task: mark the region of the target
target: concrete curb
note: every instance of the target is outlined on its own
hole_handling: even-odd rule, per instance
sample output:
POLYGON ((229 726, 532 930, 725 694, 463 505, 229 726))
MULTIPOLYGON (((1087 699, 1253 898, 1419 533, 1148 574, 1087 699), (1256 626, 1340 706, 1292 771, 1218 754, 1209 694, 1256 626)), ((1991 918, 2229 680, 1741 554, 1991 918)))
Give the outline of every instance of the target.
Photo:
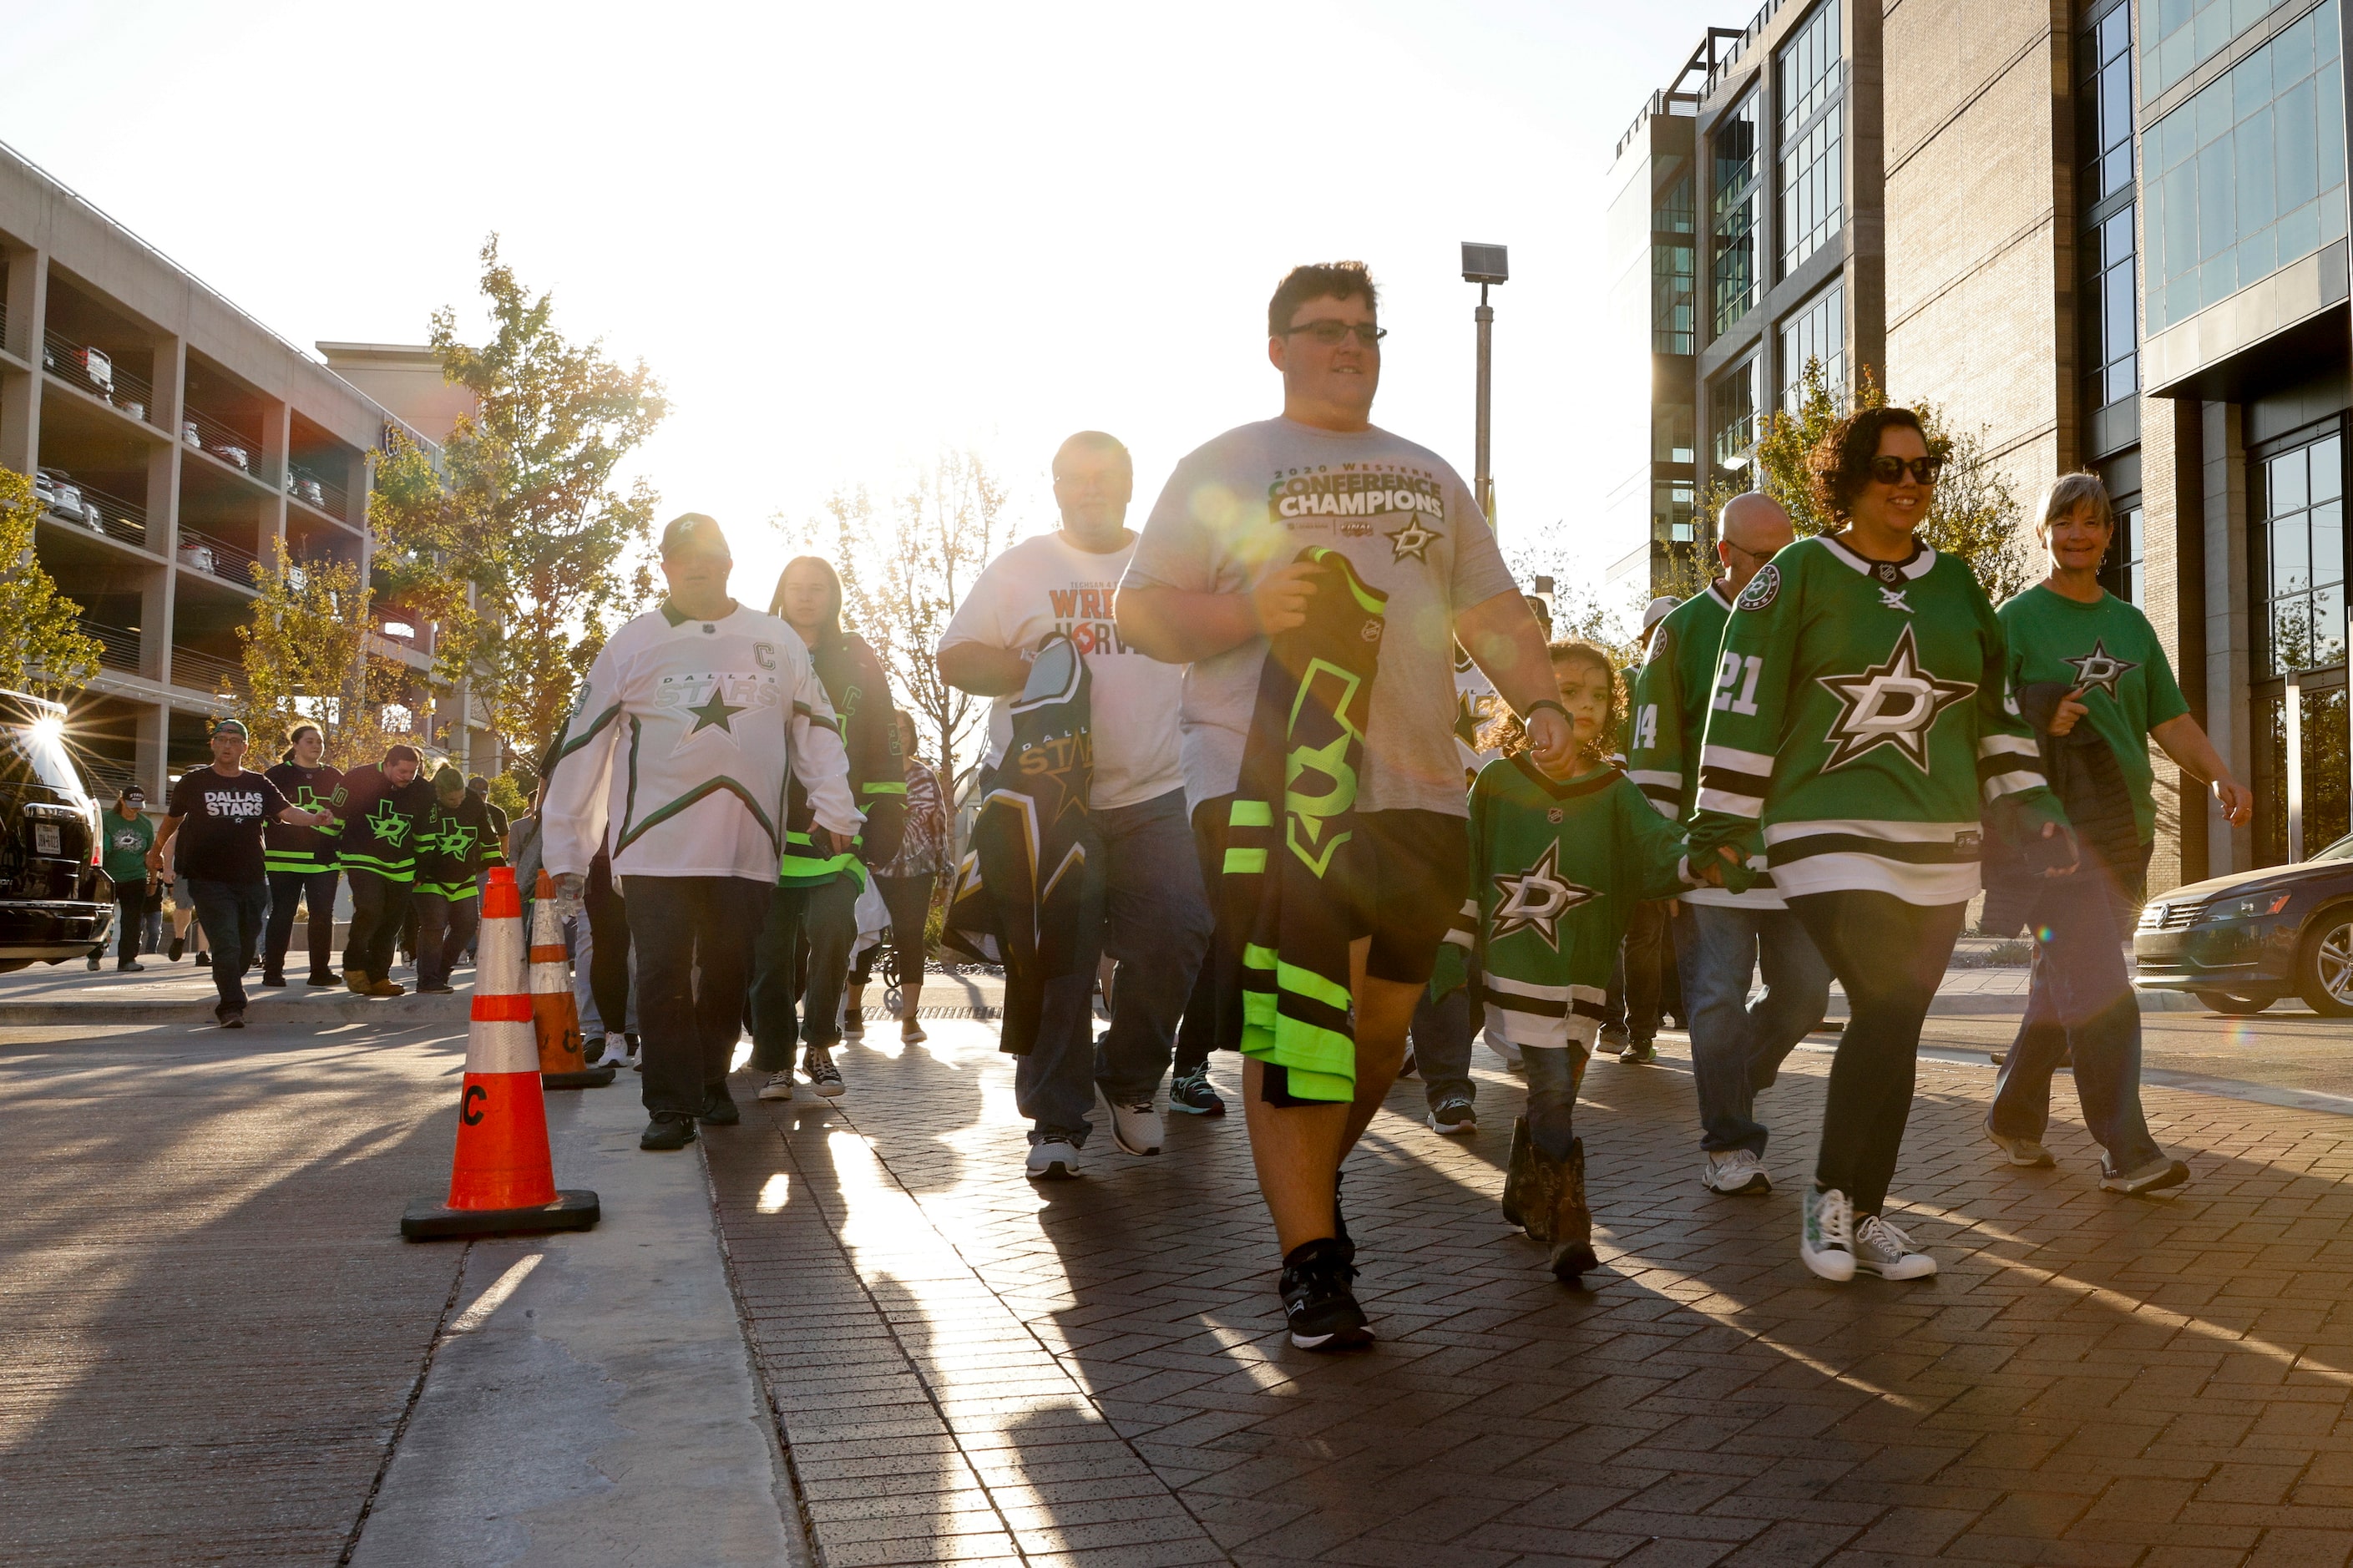
MULTIPOLYGON (((248 1026, 259 1027, 305 1023, 371 1021, 463 1021, 470 1012, 468 994, 420 995, 412 993, 393 998, 368 998, 348 994, 288 998, 249 989, 248 1026)), ((63 1027, 108 1024, 181 1024, 209 1026, 216 1022, 213 999, 170 1001, 72 1001, 0 1003, 0 1026, 63 1027)))

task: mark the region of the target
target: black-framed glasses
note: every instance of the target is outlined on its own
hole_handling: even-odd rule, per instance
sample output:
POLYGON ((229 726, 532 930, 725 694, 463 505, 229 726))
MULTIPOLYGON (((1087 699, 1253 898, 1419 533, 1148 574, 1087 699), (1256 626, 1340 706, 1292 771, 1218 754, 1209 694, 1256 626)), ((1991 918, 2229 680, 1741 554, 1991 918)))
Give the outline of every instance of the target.
POLYGON ((1336 346, 1353 332, 1364 348, 1377 352, 1380 342, 1388 332, 1369 322, 1350 323, 1329 320, 1323 320, 1293 326, 1287 335, 1307 334, 1319 343, 1327 346, 1336 346))
POLYGON ((1907 459, 1891 456, 1880 456, 1873 458, 1869 470, 1871 478, 1879 483, 1892 485, 1900 482, 1907 469, 1915 482, 1925 486, 1936 484, 1945 460, 1931 455, 1907 459))
POLYGON ((1754 561, 1762 563, 1771 559, 1774 552, 1757 552, 1740 545, 1727 538, 1719 541, 1725 549, 1737 552, 1754 561))

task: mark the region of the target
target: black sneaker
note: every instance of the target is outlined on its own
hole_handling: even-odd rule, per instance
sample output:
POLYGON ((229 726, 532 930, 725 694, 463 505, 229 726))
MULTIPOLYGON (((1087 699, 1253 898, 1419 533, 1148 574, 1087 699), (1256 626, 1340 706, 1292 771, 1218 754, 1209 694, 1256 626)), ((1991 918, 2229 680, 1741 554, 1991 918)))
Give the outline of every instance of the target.
POLYGON ((1356 1274, 1350 1247, 1336 1238, 1318 1238, 1294 1249, 1285 1258, 1280 1288, 1293 1345, 1302 1350, 1325 1352, 1366 1348, 1374 1342, 1365 1316, 1349 1286, 1356 1274))
POLYGON ((417 988, 417 994, 454 994, 454 987, 445 983, 434 984, 419 984, 417 988))
POLYGON ((177 963, 183 956, 185 945, 184 937, 174 936, 170 942, 167 952, 167 962, 177 963))
POLYGON ((243 1029, 246 1026, 244 1008, 233 1007, 225 1005, 216 1008, 216 1018, 221 1028, 227 1029, 243 1029))
POLYGON ((192 963, 195 967, 211 968, 212 955, 209 952, 195 953, 192 958, 192 963))
POLYGON ((1469 1098, 1460 1095, 1449 1095, 1429 1112, 1428 1124, 1432 1131, 1454 1136, 1470 1136, 1478 1131, 1474 1104, 1469 1098))
POLYGON ((315 971, 307 977, 306 984, 314 987, 341 987, 344 983, 340 974, 325 971, 315 971))
POLYGON ((134 960, 119 961, 115 966, 117 973, 143 973, 144 965, 134 960))
POLYGON ((722 1083, 709 1089, 706 1105, 697 1119, 704 1125, 727 1126, 739 1124, 742 1121, 740 1109, 733 1101, 725 1085, 722 1083))
POLYGON ((1226 1104, 1210 1084, 1205 1066, 1171 1080, 1169 1094, 1170 1108, 1176 1110, 1208 1117, 1223 1117, 1226 1113, 1226 1104))
POLYGON ((662 1152, 681 1150, 695 1141, 697 1135, 694 1117, 675 1112, 655 1112, 640 1138, 640 1150, 662 1152))
POLYGON ((266 973, 259 983, 263 986, 272 988, 285 988, 288 983, 283 973, 266 973))

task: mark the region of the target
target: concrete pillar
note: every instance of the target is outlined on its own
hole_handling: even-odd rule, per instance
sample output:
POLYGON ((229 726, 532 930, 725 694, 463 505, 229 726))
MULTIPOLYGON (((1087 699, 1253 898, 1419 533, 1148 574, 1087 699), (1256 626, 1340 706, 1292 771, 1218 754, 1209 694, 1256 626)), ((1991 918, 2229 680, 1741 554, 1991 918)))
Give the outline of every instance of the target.
MULTIPOLYGON (((2200 458, 2203 527, 2206 728, 2218 751, 2240 780, 2252 780, 2255 722, 2247 555, 2247 491, 2242 411, 2237 404, 2211 402, 2202 404, 2200 458)), ((2210 796, 2206 802, 2208 876, 2253 868, 2253 826, 2232 828, 2210 796)))
POLYGON ((160 808, 168 802, 167 759, 167 731, 170 711, 168 703, 142 704, 139 706, 134 740, 134 774, 145 791, 153 806, 160 808))
POLYGON ((148 481, 148 548, 165 562, 147 593, 142 625, 142 673, 165 686, 171 681, 171 645, 169 634, 175 612, 176 574, 170 564, 176 557, 182 472, 187 448, 181 436, 187 354, 185 341, 174 335, 157 342, 153 392, 156 420, 172 438, 151 454, 148 481))
POLYGON ((28 365, 29 369, 0 368, 0 465, 29 474, 37 463, 40 394, 41 335, 46 316, 47 254, 23 247, 7 248, 5 349, 28 365))
POLYGON ((274 566, 276 556, 275 542, 285 538, 287 523, 286 478, 290 461, 290 405, 271 402, 261 412, 262 450, 258 456, 258 473, 273 487, 273 499, 263 510, 259 541, 256 547, 256 554, 265 566, 274 566))

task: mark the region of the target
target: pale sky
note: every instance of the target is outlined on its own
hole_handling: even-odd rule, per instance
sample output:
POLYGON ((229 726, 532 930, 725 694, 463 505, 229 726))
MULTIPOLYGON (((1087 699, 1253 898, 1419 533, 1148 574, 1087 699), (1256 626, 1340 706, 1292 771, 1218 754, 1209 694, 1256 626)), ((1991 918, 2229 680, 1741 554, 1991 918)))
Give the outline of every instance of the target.
POLYGON ((472 308, 478 246, 492 229, 527 284, 555 292, 561 326, 657 371, 674 409, 642 458, 665 510, 712 512, 736 539, 739 596, 764 600, 784 554, 764 520, 813 512, 836 488, 891 489, 906 464, 950 444, 976 446, 1026 498, 1020 532, 1051 526, 1045 466, 1062 435, 1090 426, 1119 434, 1137 458, 1137 524, 1176 458, 1224 428, 1279 411, 1279 382, 1264 360, 1263 304, 1282 270, 1301 261, 1363 258, 1381 283, 1389 337, 1377 420, 1472 471, 1473 287, 1459 279, 1461 240, 1507 243, 1514 280, 1497 291, 1494 466, 1506 547, 1553 533, 1592 582, 1637 540, 1601 531, 1607 408, 1647 391, 1601 362, 1603 178, 1616 138, 1710 23, 1745 24, 1751 0, 1456 4, 932 5, 616 5, 425 0, 370 7, 274 0, 0 0, 0 29, 29 89, 0 96, 0 137, 290 340, 422 342, 434 307, 472 308))

